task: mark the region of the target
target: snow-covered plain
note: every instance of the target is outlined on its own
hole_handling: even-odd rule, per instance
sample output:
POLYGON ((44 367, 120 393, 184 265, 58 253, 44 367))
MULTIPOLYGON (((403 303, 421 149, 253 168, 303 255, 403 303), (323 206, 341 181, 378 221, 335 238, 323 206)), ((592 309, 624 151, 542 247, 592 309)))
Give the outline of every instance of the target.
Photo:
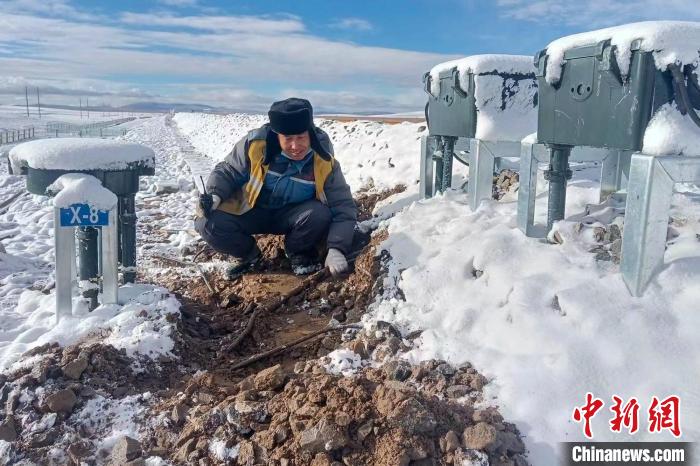
POLYGON ((82 117, 79 111, 41 107, 41 118, 40 118, 36 107, 29 107, 29 117, 24 106, 4 105, 0 105, 0 131, 25 128, 30 127, 43 128, 46 123, 51 122, 59 122, 82 125, 85 125, 101 121, 107 121, 130 117, 142 118, 153 116, 149 114, 126 112, 99 112, 91 111, 88 118, 87 112, 83 110, 82 117))
MULTIPOLYGON (((505 416, 523 432, 533 466, 556 464, 558 442, 581 439, 582 427, 571 420, 572 409, 583 404, 588 390, 606 402, 605 414, 594 419, 595 440, 668 439, 668 435, 641 433, 631 436, 610 433, 607 424, 611 394, 639 398, 644 413, 652 394, 662 398, 675 393, 681 397, 682 440, 700 441, 699 342, 695 334, 700 322, 698 312, 700 263, 700 188, 684 184, 674 198, 674 223, 664 270, 653 280, 644 298, 630 298, 620 277, 618 266, 610 262, 596 262, 588 250, 593 242, 588 228, 575 233, 587 205, 597 200, 596 168, 578 167, 567 196, 568 219, 557 226, 565 243, 556 246, 526 237, 516 228, 514 193, 499 202, 484 202, 477 211, 470 211, 464 194, 456 190, 427 201, 416 201, 420 139, 426 128, 420 123, 388 125, 377 122, 316 121, 334 140, 337 157, 354 191, 372 187, 379 190, 404 183, 409 190, 383 203, 377 214, 394 217, 384 221, 390 235, 383 245, 392 254, 386 297, 379 297, 366 321, 383 318, 406 330, 424 330, 408 357, 415 360, 439 357, 457 364, 469 361, 492 379, 488 391, 505 416), (406 300, 397 300, 389 291, 398 284, 406 300)), ((195 149, 217 162, 228 153, 238 138, 265 120, 261 116, 178 114, 172 120, 162 115, 135 124, 124 139, 150 146, 156 154, 157 176, 145 178, 137 199, 139 220, 139 263, 153 268, 147 257, 154 246, 164 253, 175 252, 193 240, 191 231, 196 191, 178 131, 188 138, 195 149), (155 246, 147 241, 149 228, 171 232, 164 244, 155 246)), ((0 255, 0 348, 3 365, 13 364, 20 353, 41 342, 65 337, 50 326, 52 295, 39 291, 52 280, 52 203, 44 197, 27 195, 14 200, 6 212, 0 212, 0 239, 8 253, 0 255)), ((74 323, 102 330, 113 337, 107 342, 137 355, 142 344, 168 352, 168 331, 158 318, 176 310, 177 302, 165 291, 139 284, 124 300, 123 307, 102 307, 88 316, 78 308, 74 323)), ((0 169, 0 200, 23 188, 21 177, 8 175, 3 165, 0 169)), ((601 208, 589 216, 594 225, 610 224, 612 208, 601 208)), ((456 175, 452 186, 460 186, 461 172, 456 175)), ((545 214, 540 207, 537 217, 541 222, 545 214)), ((540 193, 547 187, 540 179, 540 193)))

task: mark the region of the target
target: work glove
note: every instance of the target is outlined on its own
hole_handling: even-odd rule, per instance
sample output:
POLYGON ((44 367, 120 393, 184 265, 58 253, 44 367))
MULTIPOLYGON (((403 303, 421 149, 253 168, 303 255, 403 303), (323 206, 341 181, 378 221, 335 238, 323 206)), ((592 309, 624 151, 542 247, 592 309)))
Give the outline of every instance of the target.
POLYGON ((201 194, 199 198, 199 207, 203 216, 208 218, 212 211, 216 210, 221 202, 221 198, 215 194, 201 194))
POLYGON ((334 277, 340 275, 348 270, 348 264, 346 259, 342 252, 336 249, 332 248, 328 250, 327 256, 325 261, 325 265, 329 270, 334 277))

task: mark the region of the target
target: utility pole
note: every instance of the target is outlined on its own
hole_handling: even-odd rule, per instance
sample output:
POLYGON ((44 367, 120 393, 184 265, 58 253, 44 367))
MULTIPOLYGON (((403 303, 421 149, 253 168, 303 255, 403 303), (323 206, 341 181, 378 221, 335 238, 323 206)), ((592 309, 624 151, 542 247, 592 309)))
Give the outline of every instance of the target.
POLYGON ((28 98, 28 86, 25 86, 25 95, 26 109, 27 117, 29 118, 30 114, 29 116, 28 98))
POLYGON ((86 108, 87 114, 87 118, 88 120, 90 116, 89 111, 89 97, 86 97, 86 108))
POLYGON ((81 120, 83 116, 82 113, 82 97, 80 97, 79 100, 80 116, 81 120))
POLYGON ((41 119, 41 109, 40 102, 39 89, 37 86, 36 90, 37 94, 37 99, 38 111, 39 119, 41 119))

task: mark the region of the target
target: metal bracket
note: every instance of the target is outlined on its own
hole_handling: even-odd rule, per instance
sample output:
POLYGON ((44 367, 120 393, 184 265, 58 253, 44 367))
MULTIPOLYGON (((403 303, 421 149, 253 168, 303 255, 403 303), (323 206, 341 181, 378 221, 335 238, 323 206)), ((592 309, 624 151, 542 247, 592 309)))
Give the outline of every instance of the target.
MULTIPOLYGON (((521 147, 520 164, 520 185, 518 193, 518 204, 517 215, 518 227, 529 237, 544 237, 546 233, 545 228, 535 225, 534 221, 537 180, 537 175, 540 163, 549 163, 551 154, 543 144, 522 143, 521 147)), ((571 162, 602 161, 601 178, 601 201, 613 193, 619 191, 625 187, 626 178, 624 174, 628 169, 629 152, 615 150, 601 149, 586 147, 574 147, 570 158, 571 162)))
POLYGON ((633 296, 641 296, 652 277, 663 265, 669 215, 674 183, 700 182, 700 157, 676 156, 652 156, 639 153, 635 153, 631 158, 630 172, 622 244, 621 274, 626 285, 633 296))
POLYGON ((470 144, 469 163, 468 202, 472 210, 476 210, 482 201, 492 199, 493 193, 493 176, 498 159, 508 157, 520 157, 521 151, 521 144, 517 142, 499 141, 495 142, 478 139, 469 139, 470 144))

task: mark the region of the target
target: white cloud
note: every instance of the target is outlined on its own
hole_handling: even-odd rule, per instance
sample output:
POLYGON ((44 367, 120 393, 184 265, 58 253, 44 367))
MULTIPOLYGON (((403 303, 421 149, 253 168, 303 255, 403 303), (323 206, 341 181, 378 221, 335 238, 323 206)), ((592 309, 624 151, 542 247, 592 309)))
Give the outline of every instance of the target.
POLYGON ((501 10, 503 16, 515 19, 546 23, 559 22, 566 25, 585 26, 589 29, 637 21, 667 19, 680 19, 687 20, 700 19, 700 10, 697 0, 497 0, 497 5, 501 10))
MULTIPOLYGON (((161 95, 157 100, 178 99, 188 102, 200 101, 212 105, 243 106, 268 104, 281 87, 303 89, 327 89, 317 95, 339 110, 342 105, 353 106, 347 110, 358 111, 370 106, 390 111, 394 106, 407 107, 406 100, 397 96, 414 94, 421 90, 420 78, 425 70, 454 56, 362 45, 326 39, 310 33, 301 19, 290 15, 263 16, 146 14, 126 12, 114 18, 89 21, 76 20, 68 13, 50 17, 38 14, 5 13, 0 19, 0 48, 3 52, 0 76, 23 76, 34 82, 40 82, 58 96, 93 90, 116 99, 120 92, 125 100, 161 95), (94 88, 84 87, 88 80, 94 84, 94 88), (263 93, 253 90, 259 88, 270 89, 263 93), (135 86, 135 82, 155 83, 135 86), (81 83, 79 89, 68 84, 81 83)), ((423 96, 409 104, 421 108, 423 96)), ((56 2, 68 9, 69 3, 56 2)), ((7 86, 4 92, 9 93, 12 88, 7 86)))
POLYGON ((193 7, 198 5, 198 0, 157 0, 158 3, 168 6, 179 7, 193 7))
POLYGON ((372 24, 368 21, 366 19, 350 17, 341 19, 329 25, 334 28, 351 30, 362 31, 368 31, 374 28, 372 24))
POLYGON ((126 24, 146 26, 157 26, 182 27, 215 32, 239 32, 261 34, 278 34, 303 32, 305 28, 303 22, 298 18, 292 16, 268 17, 244 16, 181 16, 133 13, 127 12, 121 15, 121 21, 126 24))

